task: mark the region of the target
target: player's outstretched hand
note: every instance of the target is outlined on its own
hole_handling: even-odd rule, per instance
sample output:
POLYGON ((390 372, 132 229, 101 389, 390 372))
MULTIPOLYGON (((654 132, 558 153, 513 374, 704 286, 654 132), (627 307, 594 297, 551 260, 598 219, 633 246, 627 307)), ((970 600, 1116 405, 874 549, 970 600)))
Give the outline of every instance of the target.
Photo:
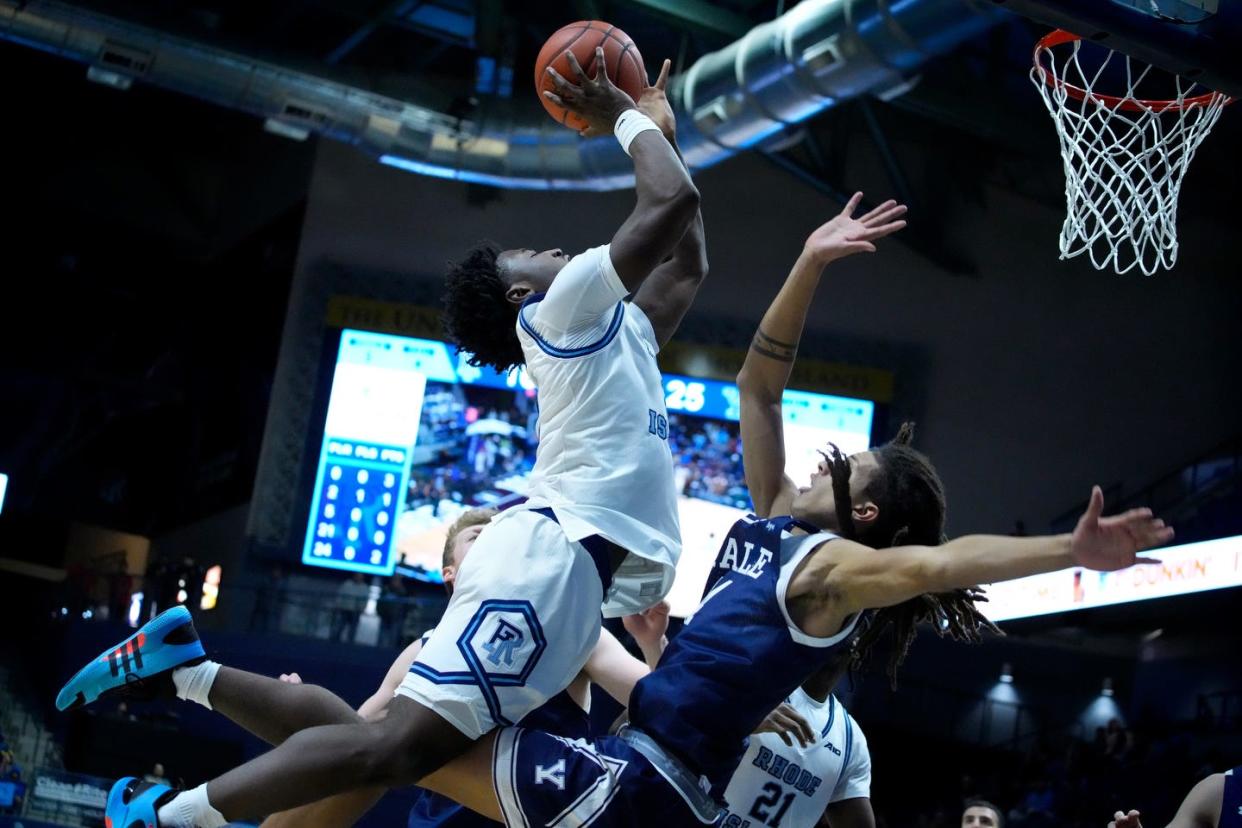
POLYGON ((804 246, 804 254, 821 266, 843 257, 862 252, 875 252, 875 241, 898 231, 906 226, 906 221, 900 218, 907 212, 907 207, 889 199, 857 219, 852 216, 863 199, 863 192, 856 192, 840 213, 814 231, 808 238, 804 246))
POLYGON ((659 128, 670 143, 676 143, 676 123, 674 115, 666 95, 666 89, 671 67, 671 60, 665 59, 662 64, 660 73, 654 84, 645 88, 637 103, 638 109, 650 118, 659 128))
POLYGON ((622 621, 625 628, 645 653, 660 646, 669 626, 669 619, 670 607, 666 601, 661 601, 640 613, 624 616, 622 621))
POLYGON ((1167 543, 1174 537, 1174 531, 1161 520, 1154 517, 1150 509, 1144 508, 1133 509, 1115 516, 1103 517, 1103 493, 1099 486, 1094 486, 1086 511, 1080 519, 1072 535, 1071 551, 1076 564, 1096 571, 1115 571, 1139 564, 1159 564, 1158 559, 1137 557, 1138 552, 1167 543))
POLYGON ((786 703, 783 703, 770 713, 755 731, 755 734, 769 732, 774 733, 781 738, 787 746, 794 746, 791 737, 796 738, 803 748, 815 742, 815 735, 809 724, 793 707, 786 703))
POLYGON ((606 63, 602 47, 597 47, 595 64, 597 68, 594 78, 589 77, 580 65, 572 52, 565 52, 573 78, 567 79, 550 66, 546 69, 555 87, 555 91, 548 90, 543 93, 550 101, 575 113, 587 121, 588 125, 582 135, 611 135, 617 118, 624 112, 637 106, 633 99, 624 91, 613 84, 605 69, 606 63))
POLYGON ((1120 811, 1116 812, 1113 820, 1109 824, 1109 828, 1142 828, 1140 820, 1140 812, 1136 810, 1130 810, 1127 814, 1120 811))

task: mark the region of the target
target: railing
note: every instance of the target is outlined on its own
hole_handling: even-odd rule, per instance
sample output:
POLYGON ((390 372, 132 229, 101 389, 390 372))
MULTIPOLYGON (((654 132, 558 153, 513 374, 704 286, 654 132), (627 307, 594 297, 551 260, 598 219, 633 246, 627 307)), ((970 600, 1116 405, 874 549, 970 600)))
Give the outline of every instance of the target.
POLYGON ((329 590, 293 589, 274 592, 256 587, 226 587, 222 592, 222 599, 249 603, 252 608, 248 621, 241 625, 252 631, 306 636, 366 645, 388 647, 403 646, 436 625, 446 605, 446 598, 440 594, 400 597, 382 594, 377 587, 370 587, 368 598, 350 598, 329 590))
MULTIPOLYGON (((403 646, 436 625, 448 601, 441 589, 421 584, 412 585, 413 594, 396 595, 375 584, 367 584, 353 593, 342 592, 342 582, 293 577, 276 582, 222 583, 214 609, 201 610, 201 594, 182 590, 181 599, 205 625, 216 623, 224 628, 310 637, 381 647, 403 646)), ((76 619, 120 621, 134 627, 169 607, 175 599, 170 595, 146 595, 142 587, 157 588, 150 582, 124 575, 91 572, 78 574, 79 584, 67 584, 54 612, 76 619)))
MULTIPOLYGON (((1164 517, 1173 520, 1186 505, 1196 502, 1242 476, 1242 435, 1236 436, 1131 494, 1124 494, 1121 482, 1106 487, 1104 494, 1110 512, 1145 506, 1164 517)), ((1054 532, 1072 531, 1088 502, 1084 501, 1051 520, 1051 527, 1054 532)))

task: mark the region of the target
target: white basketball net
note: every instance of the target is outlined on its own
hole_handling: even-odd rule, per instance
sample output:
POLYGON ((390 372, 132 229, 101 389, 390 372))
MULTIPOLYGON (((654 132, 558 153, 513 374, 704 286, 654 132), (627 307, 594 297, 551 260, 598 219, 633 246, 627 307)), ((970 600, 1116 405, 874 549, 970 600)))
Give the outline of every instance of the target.
POLYGON ((1176 97, 1167 101, 1142 100, 1137 91, 1153 67, 1110 49, 1092 72, 1079 63, 1081 40, 1037 47, 1031 76, 1057 126, 1066 180, 1067 214, 1060 237, 1061 260, 1086 253, 1097 270, 1111 267, 1120 275, 1137 267, 1148 276, 1175 265, 1178 252, 1176 221, 1180 185, 1197 148, 1215 124, 1229 98, 1176 76, 1176 97), (1092 90, 1108 69, 1111 74, 1121 68, 1118 61, 1124 61, 1125 89, 1112 96, 1092 90))

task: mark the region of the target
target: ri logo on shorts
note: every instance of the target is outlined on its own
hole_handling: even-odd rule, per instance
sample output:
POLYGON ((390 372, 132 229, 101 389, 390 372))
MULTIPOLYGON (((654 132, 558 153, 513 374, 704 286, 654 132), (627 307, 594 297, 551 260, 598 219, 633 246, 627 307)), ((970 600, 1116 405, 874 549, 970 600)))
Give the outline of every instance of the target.
POLYGON ((514 653, 521 648, 525 641, 525 636, 522 630, 501 616, 497 621, 489 639, 482 644, 482 649, 487 652, 486 660, 494 666, 512 667, 514 663, 514 653))
POLYGON ((441 678, 457 678, 469 675, 490 693, 492 688, 525 686, 527 680, 547 648, 547 642, 536 612, 529 601, 488 599, 482 602, 457 642, 468 672, 464 674, 441 674, 441 678))

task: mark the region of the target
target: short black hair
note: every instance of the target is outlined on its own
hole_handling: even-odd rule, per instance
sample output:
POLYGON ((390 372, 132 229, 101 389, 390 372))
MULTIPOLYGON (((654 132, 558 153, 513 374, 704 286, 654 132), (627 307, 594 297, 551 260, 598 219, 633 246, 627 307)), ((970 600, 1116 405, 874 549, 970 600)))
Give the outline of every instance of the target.
POLYGON ((1003 828, 1005 819, 1004 814, 998 806, 987 800, 980 798, 971 798, 966 801, 963 806, 963 812, 972 807, 976 807, 985 808, 992 811, 996 814, 996 828, 1003 828))
POLYGON ((497 262, 499 247, 491 242, 481 242, 461 261, 451 265, 445 279, 445 292, 443 296, 443 326, 447 338, 460 349, 471 353, 469 364, 477 366, 489 366, 502 373, 524 363, 524 355, 515 330, 516 307, 508 300, 497 262))

